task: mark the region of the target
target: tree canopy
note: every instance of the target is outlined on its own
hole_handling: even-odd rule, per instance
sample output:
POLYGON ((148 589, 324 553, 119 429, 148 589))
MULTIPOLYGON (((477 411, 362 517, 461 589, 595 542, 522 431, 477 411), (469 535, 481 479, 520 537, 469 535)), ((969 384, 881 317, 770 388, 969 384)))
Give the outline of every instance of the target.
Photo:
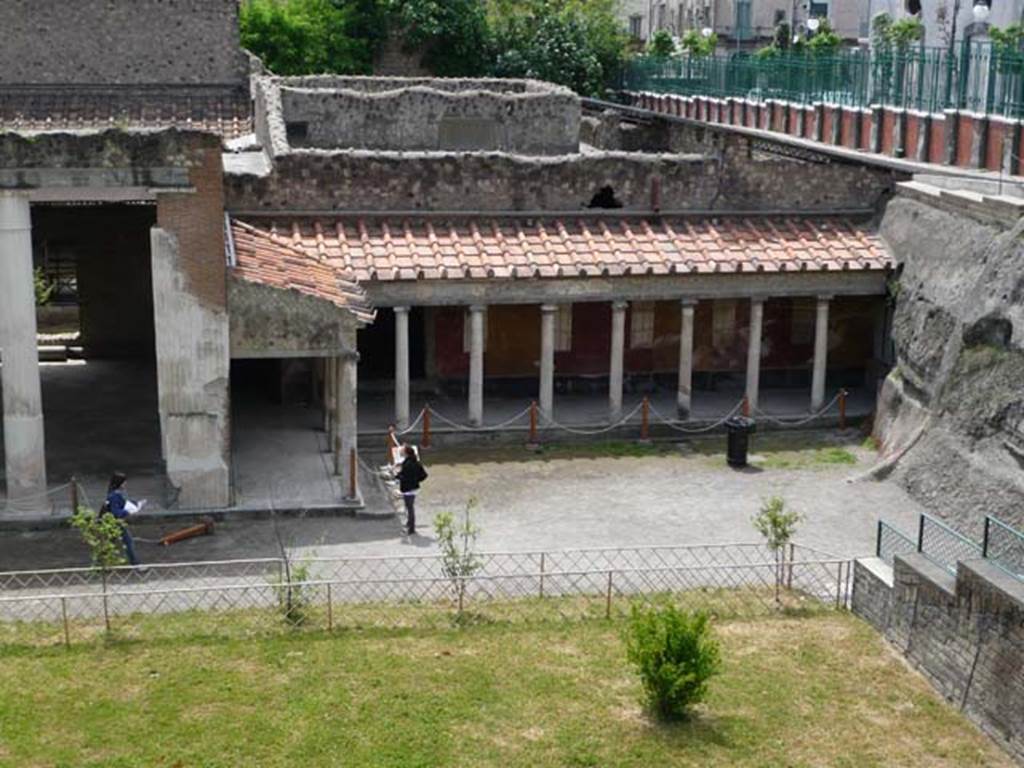
POLYGON ((426 68, 439 76, 483 76, 534 77, 566 85, 586 95, 599 94, 619 69, 627 39, 614 13, 616 0, 245 0, 241 15, 242 43, 276 73, 284 75, 327 73, 366 74, 372 71, 374 54, 389 35, 398 36, 407 49, 418 51, 426 68))

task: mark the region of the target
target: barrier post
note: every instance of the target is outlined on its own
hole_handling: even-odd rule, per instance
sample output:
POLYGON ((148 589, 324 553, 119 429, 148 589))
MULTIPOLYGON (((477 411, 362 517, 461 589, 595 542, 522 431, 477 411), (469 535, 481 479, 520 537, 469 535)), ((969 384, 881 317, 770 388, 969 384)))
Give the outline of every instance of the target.
POLYGON ((846 399, 848 392, 844 389, 840 389, 838 402, 839 408, 839 427, 842 431, 846 429, 846 399))
POLYGON ((357 456, 356 449, 352 448, 350 451, 349 464, 349 498, 354 500, 357 496, 357 482, 356 478, 357 464, 357 456))
POLYGON ((608 572, 607 580, 605 614, 606 619, 611 619, 611 607, 613 583, 613 571, 608 572))
POLYGON ((79 492, 77 480, 75 476, 71 476, 70 481, 70 495, 71 511, 73 515, 77 511, 79 506, 79 492))
POLYGON ((431 412, 430 405, 428 404, 424 407, 423 416, 423 431, 421 443, 422 447, 429 448, 431 444, 431 412))
POLYGON ((751 413, 750 402, 748 396, 744 396, 741 403, 741 412, 742 416, 749 418, 751 413))
POLYGON ((646 395, 642 401, 641 413, 642 417, 641 422, 641 433, 640 437, 641 441, 649 441, 649 429, 650 407, 649 399, 646 395))
POLYGON ((61 598, 61 608, 63 624, 65 646, 70 649, 70 637, 67 608, 66 597, 62 596, 61 598))
POLYGON ((327 600, 327 618, 328 630, 329 632, 333 630, 333 618, 332 595, 332 588, 331 583, 326 584, 327 594, 326 596, 327 600))
POLYGON ((540 565, 539 588, 539 597, 544 598, 545 576, 545 553, 542 552, 540 556, 540 565))
POLYGON ((529 409, 529 430, 528 445, 538 445, 538 436, 537 432, 538 424, 538 407, 536 401, 531 401, 529 409))

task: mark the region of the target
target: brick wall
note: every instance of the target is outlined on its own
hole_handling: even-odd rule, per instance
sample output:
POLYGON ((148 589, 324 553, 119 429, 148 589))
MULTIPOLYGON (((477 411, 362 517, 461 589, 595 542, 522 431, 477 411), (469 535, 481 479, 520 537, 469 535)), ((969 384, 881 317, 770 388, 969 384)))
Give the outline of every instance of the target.
POLYGON ((852 610, 877 628, 935 688, 1016 758, 1024 762, 1024 584, 985 560, 960 563, 955 577, 921 555, 914 554, 897 558, 892 569, 876 558, 858 561, 854 569, 852 610))
POLYGON ((158 83, 164 84, 227 83, 244 85, 247 77, 247 61, 239 43, 238 0, 131 0, 127 3, 102 0, 6 0, 0 3, 0 28, 3 32, 3 43, 0 47, 0 84, 125 84, 158 83))
MULTIPOLYGON (((1021 156, 1021 122, 956 111, 923 115, 900 109, 876 107, 868 110, 828 104, 824 108, 827 116, 819 139, 813 132, 813 118, 804 105, 773 100, 760 104, 748 102, 747 113, 760 109, 765 117, 755 126, 763 130, 811 139, 852 149, 939 164, 951 163, 961 167, 996 170, 1002 165, 1004 172, 1017 175, 1024 174, 1024 160, 1021 156), (926 155, 919 157, 917 153, 921 131, 928 131, 926 155), (946 157, 947 140, 953 148, 952 157, 946 157), (840 129, 833 131, 832 124, 839 120, 840 129)), ((755 122, 742 120, 742 111, 718 108, 728 100, 699 96, 688 97, 637 92, 623 94, 630 105, 711 123, 753 126, 755 122)))

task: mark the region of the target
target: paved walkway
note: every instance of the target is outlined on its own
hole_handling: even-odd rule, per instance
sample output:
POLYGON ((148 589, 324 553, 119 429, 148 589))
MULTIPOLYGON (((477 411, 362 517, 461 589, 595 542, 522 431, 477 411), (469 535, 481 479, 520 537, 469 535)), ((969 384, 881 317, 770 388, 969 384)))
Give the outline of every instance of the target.
MULTIPOLYGON (((766 466, 738 472, 726 467, 722 453, 684 453, 677 448, 656 456, 537 458, 520 449, 468 448, 424 456, 430 475, 420 498, 420 535, 404 538, 398 520, 344 517, 222 522, 213 536, 195 539, 167 548, 141 543, 138 554, 148 562, 243 558, 278 556, 282 545, 297 555, 335 556, 424 554, 437 551, 430 520, 442 510, 460 511, 472 496, 478 500, 476 520, 481 529, 480 547, 493 551, 660 544, 693 544, 756 541, 758 537, 750 522, 762 500, 777 493, 806 516, 797 538, 802 543, 846 557, 871 554, 879 516, 912 533, 919 508, 896 484, 871 482, 847 483, 847 479, 871 466, 874 455, 858 446, 859 436, 849 435, 841 447, 857 456, 857 465, 831 465, 821 461, 832 436, 819 434, 818 450, 776 452, 765 448, 795 448, 785 440, 809 441, 808 434, 754 438, 754 451, 765 450, 766 466)), ((34 533, 7 533, 0 537, 0 570, 85 565, 88 557, 71 530, 34 533)), ((155 540, 173 525, 136 526, 136 536, 155 540)), ((723 437, 705 444, 721 451, 723 437)))

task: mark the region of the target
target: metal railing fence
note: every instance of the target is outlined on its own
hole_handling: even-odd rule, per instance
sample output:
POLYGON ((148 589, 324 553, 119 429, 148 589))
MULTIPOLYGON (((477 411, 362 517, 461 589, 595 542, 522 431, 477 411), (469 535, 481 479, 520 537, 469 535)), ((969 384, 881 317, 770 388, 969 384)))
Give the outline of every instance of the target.
POLYGON ((878 524, 876 542, 876 555, 892 567, 894 560, 894 556, 898 554, 907 554, 917 551, 917 544, 914 539, 904 534, 896 528, 879 519, 878 524))
POLYGON ((682 56, 665 59, 638 57, 629 62, 622 71, 620 87, 624 90, 764 100, 775 99, 807 104, 821 102, 863 108, 878 104, 930 112, 954 109, 1016 117, 1024 115, 1024 52, 998 47, 988 42, 964 42, 953 49, 921 46, 875 51, 860 48, 840 50, 828 55, 809 53, 784 53, 768 58, 725 52, 705 57, 682 56))
POLYGON ((1016 578, 1024 580, 1024 533, 990 515, 985 517, 983 540, 979 543, 959 532, 949 525, 923 512, 919 517, 917 536, 913 538, 884 521, 878 520, 876 538, 876 555, 891 566, 895 555, 917 552, 955 575, 958 562, 977 559, 986 559, 1016 578))
POLYGON ((987 516, 985 520, 984 534, 982 548, 983 556, 1016 578, 1024 580, 1024 532, 1019 531, 991 516, 987 516))
POLYGON ((531 553, 491 553, 482 570, 462 579, 434 573, 437 558, 356 558, 312 561, 303 567, 332 562, 343 576, 278 579, 275 567, 258 577, 252 572, 211 583, 197 583, 197 577, 149 583, 141 572, 137 583, 107 579, 80 582, 80 588, 49 591, 20 587, 0 592, 0 642, 73 642, 113 630, 123 637, 153 638, 191 633, 244 634, 290 626, 315 629, 440 627, 466 623, 524 622, 625 616, 634 604, 668 599, 686 608, 704 608, 720 616, 753 617, 787 609, 814 610, 847 606, 852 568, 849 561, 822 557, 820 552, 794 545, 776 556, 758 545, 723 545, 712 547, 654 547, 531 553))

